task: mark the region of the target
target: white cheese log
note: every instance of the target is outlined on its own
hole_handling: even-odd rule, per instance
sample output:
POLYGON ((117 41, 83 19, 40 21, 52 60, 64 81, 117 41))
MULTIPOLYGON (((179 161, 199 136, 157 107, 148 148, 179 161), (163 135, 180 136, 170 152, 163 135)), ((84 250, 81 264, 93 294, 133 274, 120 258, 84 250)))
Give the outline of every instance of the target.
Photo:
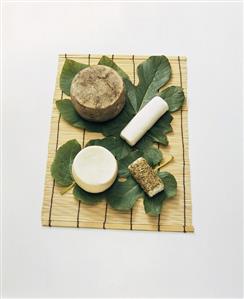
POLYGON ((167 102, 160 97, 159 96, 155 96, 152 100, 145 105, 134 117, 121 132, 120 136, 126 141, 129 145, 134 146, 144 135, 159 119, 169 108, 167 102))
POLYGON ((116 179, 118 171, 118 167, 117 162, 115 158, 112 153, 103 147, 99 146, 88 146, 80 151, 75 158, 72 165, 72 174, 75 181, 81 188, 88 192, 93 193, 99 193, 104 191, 110 187, 116 179))

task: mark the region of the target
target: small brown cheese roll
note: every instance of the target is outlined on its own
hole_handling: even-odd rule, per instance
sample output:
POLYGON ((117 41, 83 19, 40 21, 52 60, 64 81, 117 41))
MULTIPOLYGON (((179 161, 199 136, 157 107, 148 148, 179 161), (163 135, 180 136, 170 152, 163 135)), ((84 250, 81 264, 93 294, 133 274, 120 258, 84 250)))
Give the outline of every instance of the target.
POLYGON ((154 171, 144 158, 140 157, 131 164, 130 164, 128 168, 130 172, 135 179, 140 185, 144 191, 148 194, 149 197, 152 197, 163 190, 164 189, 164 185, 161 179, 160 178, 154 171))
POLYGON ((97 65, 88 67, 80 71, 73 79, 70 92, 71 96, 71 100, 78 113, 86 120, 97 122, 102 122, 113 118, 119 114, 123 108, 125 103, 125 90, 123 80, 116 71, 109 67, 101 65, 97 65))

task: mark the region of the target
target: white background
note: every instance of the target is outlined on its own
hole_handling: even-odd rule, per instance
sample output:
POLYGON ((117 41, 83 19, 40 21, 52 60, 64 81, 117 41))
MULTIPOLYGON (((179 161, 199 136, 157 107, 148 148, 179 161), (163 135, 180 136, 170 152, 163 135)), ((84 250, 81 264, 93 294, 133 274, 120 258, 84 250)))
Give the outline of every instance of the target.
POLYGON ((242 295, 242 163, 241 123, 242 81, 242 6, 237 3, 153 3, 117 3, 113 4, 105 3, 82 4, 72 3, 4 3, 3 33, 4 51, 3 61, 4 89, 3 93, 4 157, 3 248, 3 294, 7 297, 126 297, 233 297, 242 295), (188 55, 190 115, 189 119, 192 184, 194 234, 136 232, 80 229, 42 228, 40 218, 46 162, 52 99, 55 81, 58 53, 103 53, 188 55))

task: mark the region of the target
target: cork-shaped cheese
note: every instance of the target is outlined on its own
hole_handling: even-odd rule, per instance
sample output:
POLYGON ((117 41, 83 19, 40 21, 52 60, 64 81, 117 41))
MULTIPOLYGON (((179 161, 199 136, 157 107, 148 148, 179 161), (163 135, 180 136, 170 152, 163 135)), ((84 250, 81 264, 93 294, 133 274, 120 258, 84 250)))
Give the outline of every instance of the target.
POLYGON ((134 178, 140 185, 145 192, 150 196, 148 197, 152 197, 163 190, 164 189, 164 185, 161 179, 154 171, 148 163, 144 158, 140 157, 131 164, 128 166, 130 172, 134 178))
POLYGON ((119 114, 123 108, 125 103, 125 90, 123 81, 116 71, 109 67, 101 65, 95 65, 81 70, 74 78, 72 82, 70 91, 72 103, 73 103, 76 110, 84 119, 97 122, 102 122, 113 118, 119 114))

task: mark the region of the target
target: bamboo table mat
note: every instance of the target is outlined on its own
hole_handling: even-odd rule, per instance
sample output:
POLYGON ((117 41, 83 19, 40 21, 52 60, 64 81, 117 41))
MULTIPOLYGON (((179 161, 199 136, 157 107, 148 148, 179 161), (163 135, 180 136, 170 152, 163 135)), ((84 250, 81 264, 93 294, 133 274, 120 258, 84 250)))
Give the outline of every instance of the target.
MULTIPOLYGON (((165 147, 159 145, 163 155, 172 154, 175 159, 161 170, 168 171, 174 175, 178 183, 177 194, 174 198, 170 198, 164 201, 161 213, 158 217, 150 216, 145 214, 142 199, 138 199, 131 212, 119 212, 113 209, 104 201, 95 205, 86 205, 74 198, 71 190, 63 195, 60 194, 60 188, 56 186, 50 172, 50 168, 56 152, 58 148, 70 139, 77 139, 83 146, 91 139, 103 138, 102 134, 79 129, 71 126, 62 119, 56 107, 55 102, 57 100, 68 98, 61 90, 59 86, 59 77, 66 57, 75 61, 91 65, 98 63, 102 55, 65 55, 59 55, 57 76, 53 103, 50 134, 49 138, 48 157, 45 182, 44 197, 42 211, 42 225, 51 227, 55 226, 83 228, 118 229, 136 230, 159 231, 193 232, 192 219, 192 207, 190 185, 190 169, 188 153, 188 111, 187 100, 185 102, 182 109, 172 114, 173 118, 172 124, 173 132, 167 134, 169 141, 169 146, 165 147)), ((187 61, 186 57, 178 56, 168 57, 172 70, 172 76, 170 80, 164 88, 171 85, 182 86, 187 99, 187 61)), ((148 58, 148 56, 120 55, 109 55, 130 77, 133 83, 137 84, 138 80, 136 72, 136 69, 139 64, 148 58)))

